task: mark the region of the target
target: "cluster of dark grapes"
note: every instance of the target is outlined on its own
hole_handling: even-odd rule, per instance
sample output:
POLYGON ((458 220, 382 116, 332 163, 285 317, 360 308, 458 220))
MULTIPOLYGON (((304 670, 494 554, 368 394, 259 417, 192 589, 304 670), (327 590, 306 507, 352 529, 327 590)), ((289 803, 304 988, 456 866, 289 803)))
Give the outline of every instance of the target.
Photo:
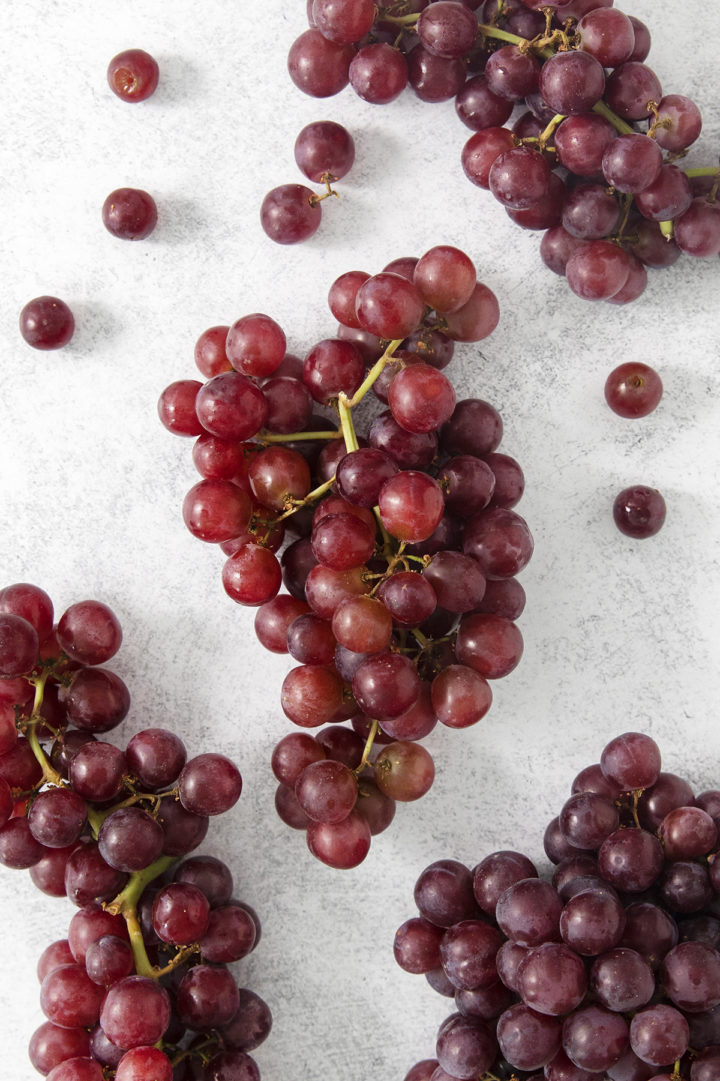
POLYGON ((676 163, 701 134, 701 114, 693 101, 682 94, 664 94, 656 74, 644 62, 651 46, 646 24, 613 8, 613 0, 437 0, 399 0, 379 6, 372 0, 307 0, 309 28, 291 46, 288 62, 290 76, 300 89, 319 98, 337 93, 349 83, 360 97, 378 105, 394 100, 408 84, 423 101, 435 102, 454 98, 458 117, 473 133, 461 152, 462 167, 471 183, 491 191, 513 220, 524 228, 545 231, 539 251, 546 266, 566 278, 572 291, 585 299, 625 304, 639 297, 647 285, 647 269, 672 266, 682 252, 701 258, 720 255, 720 205, 717 201, 718 167, 682 170, 676 163))
MULTIPOLYGON (((20 332, 24 340, 34 348, 45 351, 64 347, 72 338, 75 328, 74 313, 65 301, 55 296, 43 295, 32 299, 22 309, 19 319, 20 332)), ((144 239, 151 234, 157 223, 157 207, 152 195, 141 189, 122 187, 111 192, 104 202, 101 213, 103 224, 112 235, 120 239, 133 240, 144 239)), ((143 50, 134 48, 125 51, 112 58, 107 70, 108 87, 122 100, 131 103, 143 101, 153 94, 158 84, 159 70, 156 60, 143 50)))
POLYGON ((315 233, 322 219, 322 202, 330 196, 339 194, 331 187, 333 183, 347 175, 355 160, 355 145, 352 136, 343 126, 332 121, 317 121, 305 126, 297 137, 294 148, 295 161, 310 182, 324 184, 327 190, 319 196, 304 184, 284 184, 273 189, 266 195, 261 207, 261 225, 266 234, 277 243, 290 244, 306 240, 315 233))
POLYGON ((210 817, 228 811, 240 797, 242 782, 238 768, 224 755, 206 752, 188 760, 183 742, 170 730, 150 727, 135 734, 123 749, 100 738, 121 723, 130 708, 130 694, 122 679, 104 666, 121 645, 122 632, 114 612, 98 600, 71 604, 55 625, 52 599, 38 587, 22 582, 0 589, 0 865, 28 870, 37 888, 54 897, 67 896, 77 907, 65 939, 50 945, 39 962, 40 1002, 47 1019, 30 1040, 30 1060, 51 1081, 106 1081, 110 1069, 117 1081, 256 1081, 261 1075, 249 1054, 268 1034, 272 1018, 266 1004, 250 990, 239 989, 226 965, 247 955, 259 940, 260 924, 253 909, 232 897, 232 875, 225 864, 211 856, 188 856, 206 837, 210 817))
POLYGON ((420 914, 400 926, 395 939, 395 959, 408 972, 423 973, 435 991, 454 999, 456 1011, 439 1027, 435 1057, 415 1064, 405 1081, 450 1081, 512 1076, 540 1081, 651 1081, 715 1081, 720 1075, 720 861, 720 791, 710 790, 695 796, 686 779, 662 770, 659 747, 648 735, 628 732, 610 741, 598 762, 583 769, 572 783, 571 795, 544 834, 545 853, 555 866, 551 883, 540 878, 532 861, 516 851, 496 851, 471 870, 457 860, 441 860, 424 869, 417 881, 414 896, 420 914))
POLYGON ((368 853, 371 837, 391 822, 397 800, 411 801, 426 793, 435 777, 432 758, 420 742, 438 723, 460 729, 481 720, 491 705, 490 681, 512 672, 522 654, 522 637, 515 621, 524 608, 525 592, 515 576, 529 561, 534 543, 525 521, 513 509, 524 491, 523 471, 513 457, 498 452, 503 426, 496 408, 481 399, 457 400, 445 369, 457 341, 479 341, 494 330, 499 314, 496 296, 477 279, 473 261, 455 247, 437 246, 418 259, 398 258, 377 275, 351 270, 329 288, 329 307, 340 324, 336 336, 316 343, 302 360, 286 353, 285 333, 269 316, 254 314, 204 332, 196 345, 196 362, 208 381, 180 380, 162 392, 159 415, 171 432, 196 437, 192 458, 204 478, 189 491, 183 506, 184 521, 195 537, 219 544, 227 557, 222 573, 224 589, 237 603, 258 606, 255 627, 260 643, 275 653, 289 653, 297 663, 282 683, 281 702, 285 716, 302 729, 323 728, 318 735, 294 731, 278 743, 271 762, 278 781, 277 809, 284 822, 306 831, 310 851, 332 867, 355 867, 368 853), (352 414, 370 389, 386 408, 371 420, 365 440, 356 431, 352 414), (335 408, 334 420, 315 413, 317 408, 335 408))

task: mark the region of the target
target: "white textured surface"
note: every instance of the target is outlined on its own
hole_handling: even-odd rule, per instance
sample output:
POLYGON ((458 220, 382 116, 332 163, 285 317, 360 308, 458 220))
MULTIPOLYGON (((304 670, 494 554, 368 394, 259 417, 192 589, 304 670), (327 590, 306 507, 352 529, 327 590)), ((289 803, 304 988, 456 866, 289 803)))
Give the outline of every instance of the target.
MULTIPOLYGON (((274 1009, 275 1031, 256 1055, 265 1081, 396 1081, 417 1059, 429 1056, 446 1003, 393 963, 393 931, 412 911, 412 886, 419 871, 434 859, 452 855, 471 864, 496 847, 518 847, 539 859, 543 826, 562 804, 572 778, 618 732, 640 727, 659 739, 666 765, 702 789, 718 785, 720 566, 717 262, 684 261, 654 275, 644 299, 624 309, 583 303, 538 263, 536 236, 517 230, 489 196, 467 184, 458 163, 467 134, 449 104, 428 107, 408 93, 391 106, 375 110, 347 92, 321 103, 302 96, 285 75, 286 48, 304 28, 304 0, 127 1, 121 4, 27 0, 3 5, 2 287, 0 291, 0 583, 33 580, 51 592, 59 611, 78 598, 99 597, 112 605, 122 621, 126 640, 113 666, 130 684, 134 707, 117 740, 149 724, 174 727, 193 753, 220 748, 239 761, 246 785, 239 805, 210 831, 204 850, 228 856, 240 896, 256 907, 264 922, 264 940, 240 972, 274 1009), (475 730, 435 732, 428 742, 438 766, 435 788, 420 804, 403 808, 360 869, 341 874, 316 863, 274 813, 269 751, 288 726, 278 706, 280 680, 290 663, 264 653, 252 634, 253 612, 232 605, 220 585, 221 556, 186 533, 178 509, 194 477, 189 442, 170 437, 156 421, 155 402, 165 384, 195 374, 191 349, 203 328, 261 310, 279 319, 297 353, 334 330, 324 302, 329 283, 347 269, 378 270, 393 257, 420 253, 439 241, 465 247, 502 303, 502 324, 482 348, 459 348, 451 372, 460 394, 486 397, 501 410, 507 427, 503 446, 526 470, 527 493, 520 507, 536 537, 536 554, 523 579, 530 600, 521 622, 527 653, 517 672, 497 686, 494 709, 475 730), (301 126, 323 117, 344 122, 357 138, 357 163, 312 241, 289 250, 271 245, 257 224, 261 196, 278 183, 300 180, 291 150, 301 126), (607 374, 620 360, 637 357, 657 365, 666 387, 657 413, 639 422, 621 421, 606 408, 601 391, 607 374), (16 316, 27 299, 47 292, 63 296, 75 311, 78 331, 68 349, 36 353, 19 338, 16 316), (151 239, 131 246, 105 233, 98 212, 107 192, 121 185, 145 187, 157 198, 161 221, 151 239), (666 527, 655 539, 633 543, 616 532, 609 510, 616 490, 636 481, 660 487, 669 505, 666 527), (163 79, 154 99, 133 107, 107 90, 104 71, 114 53, 137 44, 158 57, 163 79)), ((46 943, 64 935, 71 907, 37 894, 24 872, 0 873, 2 1076, 20 1081, 36 1076, 26 1058, 27 1039, 41 1020, 33 966, 46 943)), ((710 164, 718 154, 718 22, 700 0, 634 0, 631 9, 654 33, 650 62, 668 91, 687 93, 700 103, 707 125, 691 164, 710 164)))

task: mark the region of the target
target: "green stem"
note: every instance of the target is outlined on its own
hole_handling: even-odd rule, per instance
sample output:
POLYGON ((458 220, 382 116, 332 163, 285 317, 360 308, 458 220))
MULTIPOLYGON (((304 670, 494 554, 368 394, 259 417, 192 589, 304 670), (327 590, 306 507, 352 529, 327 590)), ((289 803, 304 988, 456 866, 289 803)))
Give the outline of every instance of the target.
POLYGON ((393 542, 391 537, 384 525, 381 518, 379 506, 374 506, 373 511, 380 531, 383 538, 383 548, 384 556, 389 563, 393 556, 392 546, 393 542))
POLYGON ((44 698, 44 692, 47 679, 50 673, 50 669, 44 669, 34 681, 35 688, 34 699, 30 722, 26 733, 29 744, 35 757, 43 770, 43 782, 64 788, 65 783, 60 773, 54 769, 41 746, 37 734, 37 727, 44 722, 40 713, 44 698))
POLYGON ((109 812, 101 812, 97 810, 89 805, 87 805, 87 817, 94 839, 97 840, 102 825, 109 812))
POLYGON ((393 359, 395 353, 401 344, 403 339, 397 339, 389 342, 383 354, 368 371, 366 377, 350 399, 342 391, 339 398, 351 409, 358 405, 365 395, 371 388, 389 361, 393 359))
POLYGON ((418 13, 414 13, 398 16, 393 16, 386 12, 382 12, 382 21, 391 23, 405 28, 414 26, 417 22, 419 17, 418 13))
POLYGON ((139 920, 135 909, 124 914, 134 961, 136 974, 148 978, 156 978, 154 968, 148 956, 139 920))
POLYGON ((263 432, 257 437, 259 442, 266 444, 318 440, 332 440, 340 437, 341 433, 338 429, 323 431, 306 431, 295 433, 284 434, 263 432))
POLYGON ((377 719, 373 719, 360 762, 354 771, 355 775, 359 777, 368 762, 373 745, 379 729, 379 723, 377 719))
POLYGON ((106 818, 111 814, 120 809, 133 806, 142 801, 151 801, 153 814, 157 811, 162 800, 168 798, 177 798, 177 789, 173 788, 166 791, 155 793, 135 792, 124 800, 102 810, 98 810, 88 806, 88 821, 96 837, 106 818))
POLYGON ((542 36, 538 39, 531 40, 498 28, 490 24, 479 24, 478 28, 481 35, 519 46, 532 51, 543 59, 548 59, 554 55, 556 50, 550 45, 544 44, 542 36))
POLYGON ((720 169, 717 167, 711 167, 699 167, 682 170, 688 178, 708 176, 720 176, 720 169))
POLYGON ((146 886, 176 862, 177 857, 163 856, 146 868, 131 875, 127 884, 111 903, 105 906, 107 911, 114 915, 122 915, 126 921, 137 974, 143 976, 156 979, 160 973, 151 963, 148 957, 137 913, 137 905, 146 886))
POLYGON ((596 103, 593 107, 593 111, 606 118, 620 134, 637 134, 637 131, 619 117, 601 100, 596 103))
POLYGON ((664 237, 668 241, 674 238, 674 224, 672 220, 668 220, 659 222, 659 228, 661 233, 664 237))
POLYGON ((556 114, 550 121, 538 137, 538 142, 541 148, 543 148, 557 126, 566 118, 565 114, 556 114))
POLYGON ((359 444, 355 430, 351 411, 352 407, 343 391, 341 392, 338 399, 338 408, 342 433, 345 443, 346 449, 348 453, 359 449, 359 444))
POLYGON ((332 487, 335 482, 335 474, 331 478, 310 492, 302 500, 298 500, 278 517, 275 521, 279 522, 292 515, 302 507, 318 499, 322 496, 332 487))
POLYGON ((173 1067, 177 1066, 185 1059, 189 1057, 198 1056, 204 1063, 210 1057, 208 1053, 211 1049, 214 1053, 220 1045, 220 1039, 216 1036, 212 1036, 207 1038, 204 1042, 183 1050, 179 1050, 177 1054, 170 1060, 173 1067))
POLYGON ((504 30, 490 24, 479 24, 478 30, 483 36, 492 38, 512 44, 519 45, 530 45, 529 40, 520 36, 504 30))

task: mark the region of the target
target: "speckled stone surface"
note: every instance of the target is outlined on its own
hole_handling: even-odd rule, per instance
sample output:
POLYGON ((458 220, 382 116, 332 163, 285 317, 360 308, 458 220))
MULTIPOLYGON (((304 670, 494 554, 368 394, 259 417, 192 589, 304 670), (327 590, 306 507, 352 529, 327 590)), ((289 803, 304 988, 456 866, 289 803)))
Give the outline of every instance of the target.
MULTIPOLYGON (((572 778, 618 732, 640 728, 659 739, 666 768, 687 777, 698 790, 719 786, 720 580, 718 261, 683 261, 652 276, 644 298, 625 308, 583 303, 538 262, 538 236, 518 230, 489 195, 469 185, 458 160, 467 135, 450 103, 428 106, 408 92, 389 107, 372 108, 349 92, 320 102, 300 95, 286 75, 286 49, 305 26, 305 0, 127 1, 118 5, 25 1, 3 6, 2 287, 0 291, 0 583, 33 580, 51 593, 59 610, 86 596, 108 601, 121 619, 126 639, 113 666, 131 686, 134 707, 117 741, 148 725, 172 726, 193 753, 218 748, 239 761, 246 788, 234 811, 212 827, 203 849, 229 858, 238 896, 254 906, 264 922, 263 942, 237 973, 273 1007, 275 1030, 256 1055, 264 1081, 399 1081, 415 1060, 428 1057, 448 1004, 392 961, 393 932, 413 911, 412 888, 420 869, 437 858, 456 857, 471 865, 494 849, 512 846, 542 861, 542 831, 566 798, 572 778), (285 327, 292 351, 300 353, 335 330, 325 304, 329 284, 346 269, 378 270, 396 256, 421 253, 437 242, 465 248, 501 301, 501 325, 481 346, 458 348, 451 372, 459 394, 488 398, 504 415, 503 449, 521 460, 528 483, 520 510, 535 534, 536 553, 526 573, 525 657, 516 672, 496 686, 493 710, 474 730, 434 732, 427 743, 438 765, 435 786, 418 805, 402 807, 361 868, 340 874, 318 864, 274 814, 269 751, 289 727, 279 708, 279 684, 291 662, 265 653, 253 637, 253 613, 227 600, 220 583, 221 554, 189 536, 179 515, 183 494, 195 480, 189 441, 171 437, 156 420, 157 395, 171 380, 196 376, 191 351, 202 329, 256 310, 269 313, 285 327), (325 117, 345 123, 357 140, 357 162, 312 241, 291 249, 271 245, 259 228, 258 206, 269 187, 301 180, 291 148, 302 125, 325 117), (666 395, 654 415, 636 422, 619 419, 604 405, 603 385, 610 368, 631 357, 656 365, 666 395), (16 318, 25 301, 44 292, 62 296, 74 310, 78 328, 70 347, 54 353, 33 352, 19 337, 16 318), (157 198, 160 220, 154 235, 140 244, 117 241, 101 225, 100 209, 107 192, 122 185, 143 187, 157 198), (668 503, 667 523, 656 538, 635 543, 617 532, 610 513, 614 494, 633 482, 660 487, 668 503), (161 64, 161 85, 149 102, 126 106, 108 91, 104 71, 112 55, 132 45, 146 48, 161 64)), ((65 933, 72 908, 35 892, 25 872, 0 872, 2 1077, 30 1081, 26 1042, 41 1019, 34 968, 42 948, 65 933)), ((717 60, 720 25, 698 0, 634 0, 630 11, 648 23, 655 39, 649 61, 668 91, 690 94, 704 111, 705 130, 689 164, 712 164, 720 145, 717 60)))

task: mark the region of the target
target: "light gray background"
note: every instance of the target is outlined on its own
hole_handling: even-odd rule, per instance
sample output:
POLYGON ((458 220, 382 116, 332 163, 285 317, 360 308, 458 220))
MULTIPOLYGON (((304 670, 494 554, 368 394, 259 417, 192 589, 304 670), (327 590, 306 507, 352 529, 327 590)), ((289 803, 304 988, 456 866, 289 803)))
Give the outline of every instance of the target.
MULTIPOLYGON (((246 786, 237 808, 212 828, 204 849, 229 858, 239 895, 257 908, 265 924, 261 947, 239 967, 240 980, 266 997, 276 1015, 273 1035, 256 1054, 265 1081, 401 1079, 414 1061, 430 1055, 447 1003, 392 961, 393 931, 413 912, 412 887, 421 868, 448 855, 472 864, 497 847, 516 847, 541 860, 543 827, 564 801, 574 774, 620 731, 641 728, 659 739, 666 766, 702 789, 718 785, 717 650, 720 605, 717 262, 684 259, 669 271, 652 273, 646 296, 626 308, 583 303, 538 262, 539 237, 516 228, 489 195, 469 185, 458 160, 467 136, 450 103, 426 106, 408 92, 389 107, 372 108, 348 91, 322 102, 301 95, 286 76, 286 49, 305 26, 305 0, 63 2, 24 0, 3 10, 2 286, 0 290, 0 582, 35 581, 51 593, 59 610, 86 596, 108 601, 121 619, 126 639, 113 667, 130 683, 134 706, 116 741, 147 725, 168 725, 184 738, 191 753, 219 749, 238 760, 246 786), (284 326, 293 352, 335 332, 325 303, 335 276, 355 267, 375 272, 393 257, 421 253, 438 242, 466 249, 501 302, 501 325, 483 345, 459 348, 451 372, 459 394, 485 397, 501 409, 507 432, 501 448, 522 461, 528 490, 520 507, 536 537, 536 554, 526 573, 525 656, 517 672, 497 685, 492 713, 472 731, 436 731, 427 742, 438 764, 435 787, 421 803, 402 807, 361 868, 340 874, 317 863, 274 814, 269 752, 289 727, 279 707, 279 686, 290 661, 267 654, 253 637, 253 611, 234 606, 220 586, 221 553, 189 536, 179 515, 183 494, 195 480, 189 441, 171 437, 156 420, 156 399, 166 383, 195 375, 192 345, 205 327, 254 311, 268 312, 284 326), (344 122, 357 140, 356 164, 311 242, 289 249, 272 245, 259 228, 258 206, 269 187, 302 179, 293 161, 292 143, 303 124, 323 117, 344 122), (665 398, 651 418, 628 423, 608 411, 601 391, 610 368, 631 357, 655 364, 665 383, 665 398), (77 332, 69 348, 46 355, 26 347, 16 329, 24 302, 44 292, 62 296, 76 312, 77 332), (122 243, 103 230, 99 211, 106 194, 120 185, 144 187, 156 196, 161 220, 150 240, 122 243), (660 536, 632 542, 615 530, 610 509, 616 491, 639 481, 664 492, 669 516, 660 536), (115 53, 135 45, 154 53, 162 67, 161 86, 144 105, 124 105, 106 88, 105 67, 115 53)), ((25 873, 1 871, 3 1076, 23 1081, 35 1075, 26 1058, 26 1042, 41 1020, 34 966, 44 946, 64 934, 73 908, 36 893, 25 873)), ((654 32, 650 61, 668 92, 689 93, 703 109, 706 127, 690 164, 712 164, 718 153, 718 23, 699 0, 635 0, 632 9, 654 32)))

